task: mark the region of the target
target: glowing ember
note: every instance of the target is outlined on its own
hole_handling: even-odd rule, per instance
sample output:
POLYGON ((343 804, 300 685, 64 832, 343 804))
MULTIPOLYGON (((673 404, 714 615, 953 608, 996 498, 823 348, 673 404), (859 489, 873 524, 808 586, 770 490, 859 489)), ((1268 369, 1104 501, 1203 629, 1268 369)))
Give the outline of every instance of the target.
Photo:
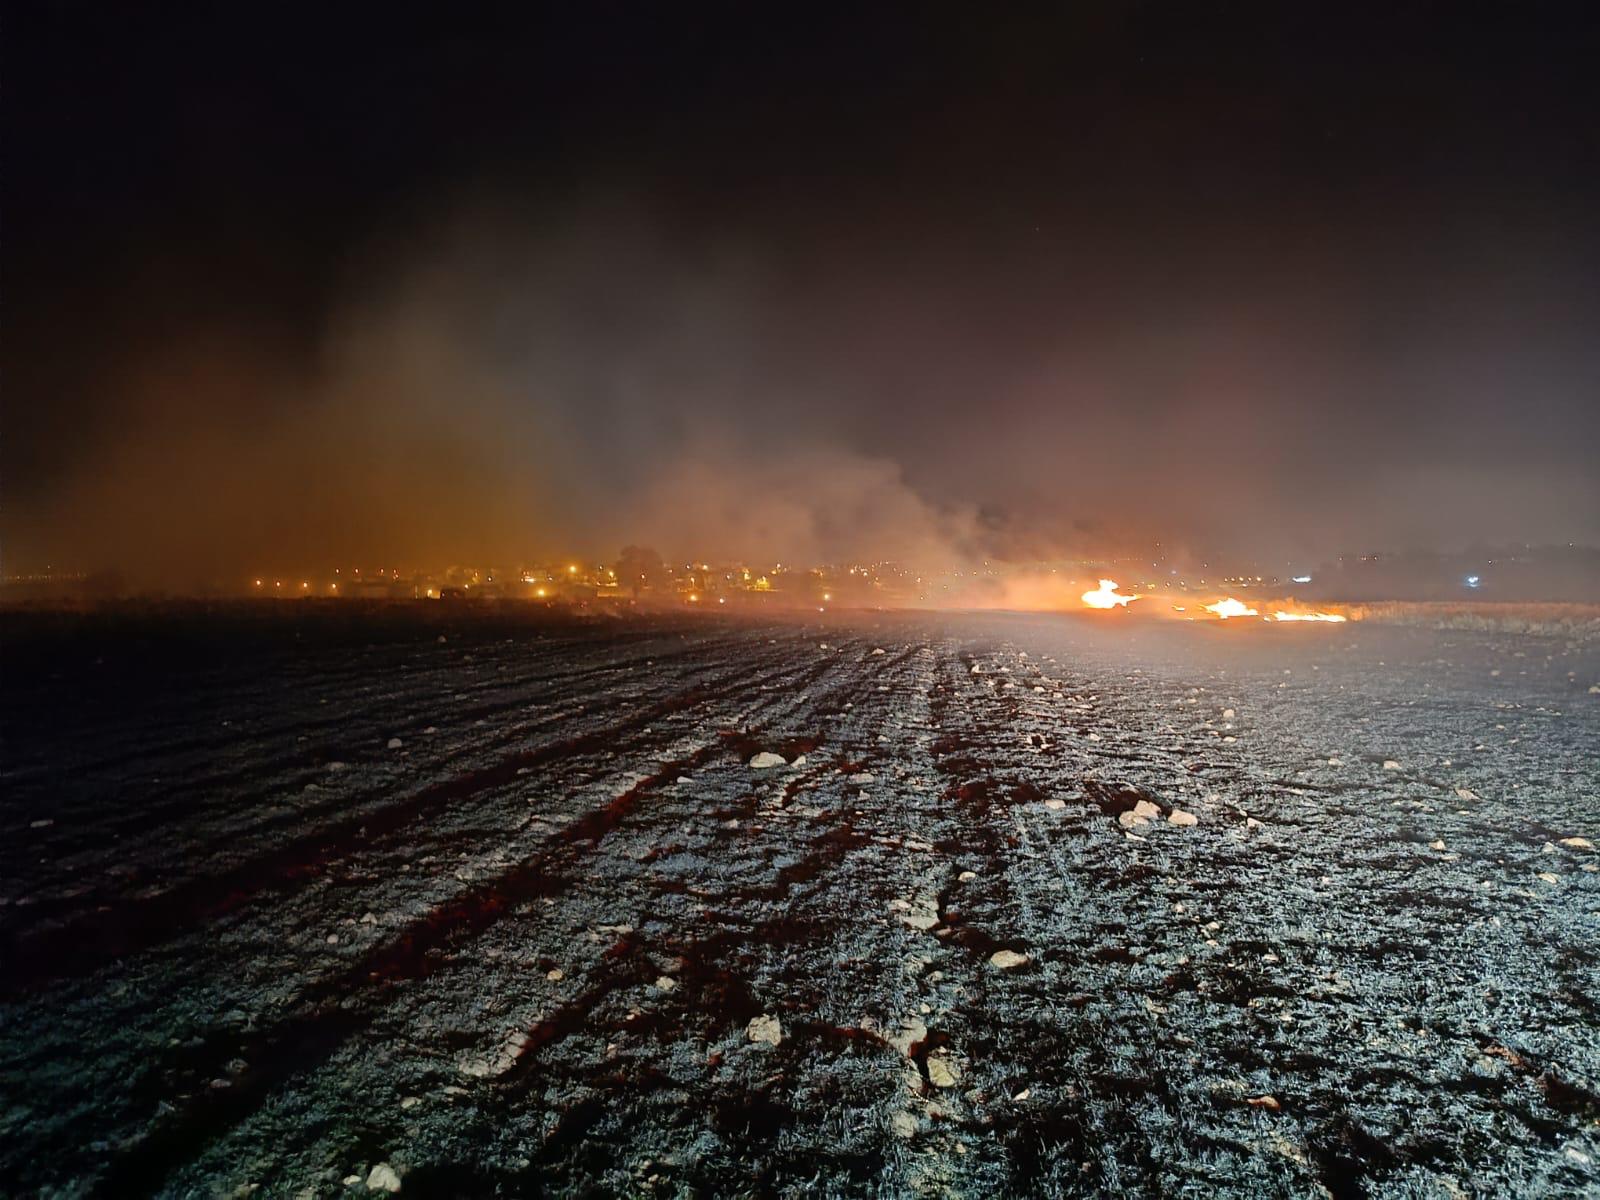
POLYGON ((1127 605, 1133 601, 1143 597, 1135 595, 1120 595, 1117 590, 1118 584, 1113 580, 1100 578, 1098 588, 1084 593, 1081 598, 1088 607, 1099 609, 1110 609, 1127 605))
POLYGON ((1234 598, 1230 597, 1213 604, 1204 606, 1205 610, 1213 613, 1222 619, 1228 619, 1233 617, 1252 616, 1258 615, 1257 610, 1248 607, 1242 602, 1234 598))
POLYGON ((1347 620, 1346 616, 1335 614, 1318 612, 1312 613, 1298 613, 1279 611, 1274 614, 1273 620, 1280 622, 1300 621, 1323 622, 1334 622, 1341 623, 1347 620))

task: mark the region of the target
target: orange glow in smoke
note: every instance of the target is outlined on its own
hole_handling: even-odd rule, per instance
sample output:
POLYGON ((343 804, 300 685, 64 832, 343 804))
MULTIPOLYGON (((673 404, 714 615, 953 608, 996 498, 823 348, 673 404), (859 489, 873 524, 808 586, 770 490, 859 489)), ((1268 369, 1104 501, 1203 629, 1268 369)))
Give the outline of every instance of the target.
POLYGON ((1295 622, 1299 621, 1343 623, 1348 619, 1344 616, 1336 614, 1319 612, 1307 613, 1298 613, 1283 611, 1274 612, 1273 620, 1280 622, 1295 622))
POLYGON ((1099 609, 1109 609, 1126 606, 1133 601, 1143 597, 1135 595, 1120 595, 1117 590, 1118 584, 1113 580, 1100 578, 1097 589, 1083 593, 1082 600, 1089 607, 1099 609))

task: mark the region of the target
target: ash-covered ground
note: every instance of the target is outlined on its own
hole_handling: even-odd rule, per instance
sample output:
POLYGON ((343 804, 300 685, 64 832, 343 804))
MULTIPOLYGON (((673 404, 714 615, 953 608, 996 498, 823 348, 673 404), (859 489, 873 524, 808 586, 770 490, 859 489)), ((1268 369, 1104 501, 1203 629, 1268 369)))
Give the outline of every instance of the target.
POLYGON ((0 1191, 13 1195, 823 1195, 1568 1195, 1600 1192, 1600 853, 1600 652, 1560 638, 1374 627, 1202 627, 1060 617, 889 616, 768 623, 668 618, 570 621, 428 611, 5 618, 0 797, 0 1191))

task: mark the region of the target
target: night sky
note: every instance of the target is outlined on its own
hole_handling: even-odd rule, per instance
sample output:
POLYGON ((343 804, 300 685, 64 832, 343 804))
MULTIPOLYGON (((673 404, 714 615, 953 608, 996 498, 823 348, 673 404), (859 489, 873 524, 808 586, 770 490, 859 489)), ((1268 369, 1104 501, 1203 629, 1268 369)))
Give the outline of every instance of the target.
POLYGON ((1600 541, 1600 29, 1584 6, 1342 3, 1005 6, 560 5, 488 15, 467 5, 6 4, 5 32, 3 527, 7 569, 112 567, 179 586, 250 571, 341 562, 501 562, 650 541, 668 554, 809 558, 1110 553, 1156 540, 1188 552, 1302 556, 1502 541, 1600 541))

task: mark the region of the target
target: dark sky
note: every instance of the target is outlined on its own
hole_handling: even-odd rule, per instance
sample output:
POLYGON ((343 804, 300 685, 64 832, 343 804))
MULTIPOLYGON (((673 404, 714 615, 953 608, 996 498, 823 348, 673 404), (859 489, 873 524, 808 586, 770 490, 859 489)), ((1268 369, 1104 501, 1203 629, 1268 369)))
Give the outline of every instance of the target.
POLYGON ((593 551, 647 537, 670 553, 806 556, 1103 551, 1142 541, 1263 555, 1503 541, 1600 541, 1600 25, 1579 6, 1343 3, 1005 6, 528 5, 489 15, 473 6, 6 4, 2 520, 8 568, 116 565, 175 581, 348 559, 417 563, 593 551))

